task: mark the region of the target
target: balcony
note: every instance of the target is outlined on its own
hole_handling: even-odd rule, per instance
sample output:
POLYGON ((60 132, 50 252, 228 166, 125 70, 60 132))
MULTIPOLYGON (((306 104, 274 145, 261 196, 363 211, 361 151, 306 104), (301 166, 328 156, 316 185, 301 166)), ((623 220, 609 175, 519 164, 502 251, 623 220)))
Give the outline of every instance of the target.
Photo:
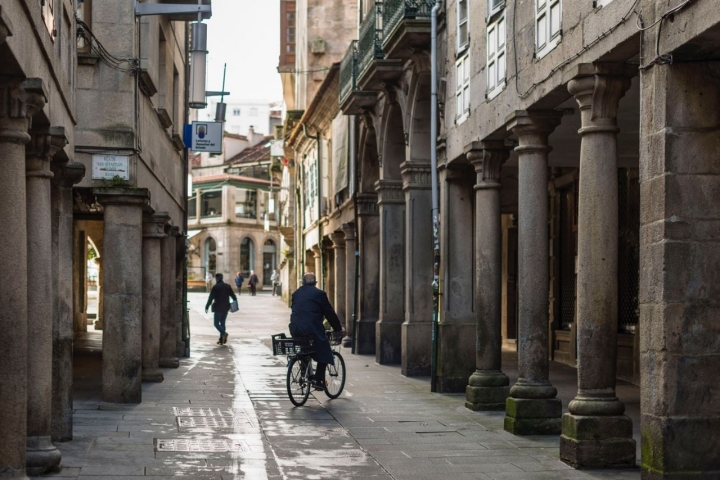
POLYGON ((357 82, 358 76, 358 41, 353 41, 347 51, 341 62, 340 71, 340 87, 339 102, 341 110, 346 114, 350 115, 361 113, 362 109, 370 107, 375 104, 377 97, 375 92, 359 90, 357 82))
POLYGON ((431 13, 435 2, 431 0, 385 0, 383 4, 382 17, 382 36, 383 40, 382 47, 386 58, 408 60, 415 49, 428 47, 431 41, 431 13))
POLYGON ((362 23, 357 48, 357 81, 356 86, 361 90, 379 90, 384 82, 398 79, 402 73, 402 62, 395 60, 385 60, 382 37, 383 33, 382 23, 383 19, 383 2, 375 2, 375 6, 370 11, 362 23))

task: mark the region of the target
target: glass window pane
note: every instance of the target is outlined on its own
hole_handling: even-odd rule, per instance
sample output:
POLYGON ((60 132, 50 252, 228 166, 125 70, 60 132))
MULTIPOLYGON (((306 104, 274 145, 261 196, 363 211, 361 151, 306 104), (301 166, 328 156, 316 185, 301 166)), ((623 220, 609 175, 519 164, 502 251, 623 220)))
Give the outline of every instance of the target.
POLYGON ((188 216, 191 217, 196 217, 197 215, 197 201, 196 197, 193 197, 188 199, 188 216))
POLYGON ((537 33, 537 45, 538 49, 543 47, 546 43, 546 15, 542 15, 542 16, 538 18, 536 27, 537 33))
POLYGON ((468 1, 466 0, 459 0, 458 4, 458 8, 459 16, 458 14, 459 21, 466 19, 467 19, 468 13, 468 1))
POLYGON ((560 31, 561 17, 561 12, 560 3, 558 2, 551 6, 550 23, 550 36, 552 37, 556 35, 560 31))
POLYGON ((459 32, 458 37, 459 41, 459 45, 463 45, 467 43, 468 42, 467 23, 463 23, 459 28, 459 32))

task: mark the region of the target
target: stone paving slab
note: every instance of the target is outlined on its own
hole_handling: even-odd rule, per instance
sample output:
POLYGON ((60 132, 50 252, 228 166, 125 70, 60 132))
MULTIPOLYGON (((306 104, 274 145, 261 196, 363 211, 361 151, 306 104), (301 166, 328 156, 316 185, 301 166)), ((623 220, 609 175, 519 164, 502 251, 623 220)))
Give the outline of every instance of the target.
MULTIPOLYGON (((173 479, 181 477, 203 480, 256 479, 397 479, 514 479, 522 480, 567 479, 640 479, 639 470, 587 472, 574 470, 558 459, 558 437, 518 437, 503 431, 503 412, 479 413, 464 409, 464 395, 430 394, 428 378, 403 378, 397 366, 379 366, 371 356, 356 356, 343 349, 348 371, 347 387, 339 399, 330 400, 321 392, 314 392, 304 407, 293 407, 285 390, 286 359, 271 355, 270 336, 286 330, 290 311, 276 298, 261 294, 255 297, 240 297, 241 311, 228 317, 229 345, 218 347, 211 316, 203 313, 205 294, 190 294, 192 345, 192 357, 181 360, 179 369, 163 369, 165 382, 143 385, 143 403, 136 405, 115 405, 101 402, 99 352, 86 351, 76 356, 75 441, 57 444, 63 455, 62 470, 46 477, 68 479, 173 479)), ((98 345, 96 333, 79 344, 98 345)))

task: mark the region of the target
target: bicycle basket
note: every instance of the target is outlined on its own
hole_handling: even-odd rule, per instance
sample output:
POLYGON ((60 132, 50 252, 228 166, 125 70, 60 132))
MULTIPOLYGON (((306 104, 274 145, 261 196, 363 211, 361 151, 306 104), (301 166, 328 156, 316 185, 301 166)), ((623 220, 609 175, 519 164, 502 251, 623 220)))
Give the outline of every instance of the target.
POLYGON ((287 338, 283 332, 282 334, 273 335, 272 339, 273 355, 286 355, 309 354, 315 353, 316 349, 316 340, 313 338, 287 338))

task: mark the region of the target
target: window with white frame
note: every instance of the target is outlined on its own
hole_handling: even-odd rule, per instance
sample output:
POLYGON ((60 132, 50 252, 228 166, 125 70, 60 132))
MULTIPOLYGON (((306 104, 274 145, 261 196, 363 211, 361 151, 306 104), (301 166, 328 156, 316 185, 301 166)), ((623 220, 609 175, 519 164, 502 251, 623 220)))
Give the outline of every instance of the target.
POLYGON ((52 39, 56 36, 55 23, 55 0, 43 0, 40 2, 41 6, 41 15, 47 30, 50 34, 52 39))
POLYGON ((469 11, 468 13, 469 5, 469 0, 457 0, 457 45, 458 51, 460 51, 467 47, 469 43, 469 28, 468 21, 469 11))
POLYGON ((613 0, 595 0, 593 3, 594 8, 599 8, 604 6, 610 3, 613 0))
POLYGON ((488 26, 487 31, 487 95, 488 99, 493 98, 502 91, 506 84, 505 80, 506 76, 506 18, 504 12, 495 21, 488 26))
POLYGON ((561 0, 536 0, 536 55, 539 59, 553 49, 558 44, 561 34, 562 5, 561 0))
POLYGON ((457 123, 461 123, 468 116, 470 109, 470 64, 469 55, 466 55, 456 62, 456 79, 457 83, 456 96, 456 113, 457 123))
POLYGON ((502 10, 505 6, 507 0, 488 0, 488 17, 489 19, 494 15, 502 10))

